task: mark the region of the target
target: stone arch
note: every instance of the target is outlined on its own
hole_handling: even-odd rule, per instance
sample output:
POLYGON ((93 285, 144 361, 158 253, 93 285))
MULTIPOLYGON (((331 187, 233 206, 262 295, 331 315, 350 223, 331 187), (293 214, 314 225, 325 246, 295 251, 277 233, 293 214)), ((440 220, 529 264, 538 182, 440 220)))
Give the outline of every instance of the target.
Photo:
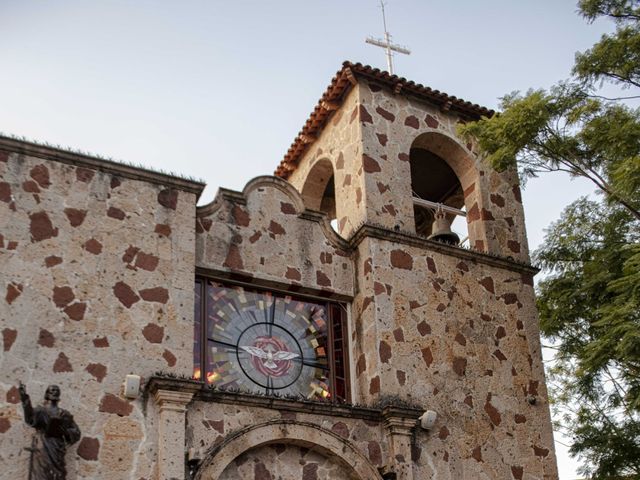
POLYGON ((329 219, 332 220, 336 218, 335 183, 335 178, 333 164, 328 158, 321 158, 315 162, 308 173, 304 183, 301 189, 301 195, 306 207, 308 208, 326 213, 329 219))
POLYGON ((211 449, 196 476, 196 480, 218 480, 227 467, 233 460, 246 451, 267 445, 276 443, 294 445, 310 448, 334 460, 357 478, 364 480, 383 480, 377 470, 360 451, 355 448, 349 441, 332 432, 312 423, 295 421, 279 420, 249 426, 230 435, 220 444, 211 449))
MULTIPOLYGON (((466 221, 461 218, 456 220, 454 215, 447 216, 461 234, 469 237, 470 246, 478 245, 477 241, 483 239, 483 229, 474 224, 480 198, 478 185, 479 174, 474 157, 457 139, 444 132, 432 130, 423 132, 414 138, 410 146, 411 184, 412 191, 422 198, 447 205, 459 209, 465 209, 467 213, 466 221), (415 183, 424 183, 418 187, 415 183)), ((414 206, 414 216, 417 233, 427 235, 431 234, 431 223, 433 219, 433 212, 414 206)))
POLYGON ((447 163, 455 173, 463 187, 467 188, 473 180, 475 176, 475 162, 470 152, 460 143, 458 139, 442 131, 430 130, 422 133, 415 137, 410 145, 410 149, 421 148, 429 151, 437 155, 447 162, 447 163))

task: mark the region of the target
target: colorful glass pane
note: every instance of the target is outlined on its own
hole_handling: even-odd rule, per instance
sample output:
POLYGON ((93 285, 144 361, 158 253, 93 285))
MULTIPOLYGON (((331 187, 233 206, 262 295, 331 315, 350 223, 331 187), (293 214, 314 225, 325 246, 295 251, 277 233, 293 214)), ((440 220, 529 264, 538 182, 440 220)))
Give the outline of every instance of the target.
POLYGON ((278 296, 268 292, 257 292, 238 287, 230 287, 208 280, 206 287, 206 323, 207 347, 206 378, 209 383, 227 388, 236 388, 247 391, 262 391, 268 394, 292 395, 318 399, 330 397, 330 381, 329 360, 327 355, 328 329, 327 308, 325 304, 298 300, 290 296, 278 296))

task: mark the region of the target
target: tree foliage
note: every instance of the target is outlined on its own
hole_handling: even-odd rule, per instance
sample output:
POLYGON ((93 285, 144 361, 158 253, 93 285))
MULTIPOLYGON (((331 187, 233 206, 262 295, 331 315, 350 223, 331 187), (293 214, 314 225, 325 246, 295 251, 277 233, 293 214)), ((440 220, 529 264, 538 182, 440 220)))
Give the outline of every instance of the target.
POLYGON ((640 478, 640 109, 632 108, 627 100, 639 97, 640 79, 640 0, 580 0, 578 9, 588 22, 604 16, 615 22, 615 32, 603 36, 591 49, 577 54, 572 77, 548 90, 532 90, 523 95, 515 93, 503 97, 500 114, 461 126, 461 134, 475 139, 494 167, 500 171, 517 165, 523 179, 545 172, 564 171, 573 176, 589 179, 601 194, 597 199, 581 198, 572 203, 548 230, 543 245, 534 253, 534 259, 547 274, 538 286, 538 299, 542 331, 557 352, 549 377, 556 421, 572 439, 571 453, 584 459, 582 472, 599 479, 640 478), (616 84, 632 94, 616 99, 606 98, 599 94, 603 82, 616 84))
POLYGON ((583 53, 577 53, 574 72, 581 80, 593 83, 605 80, 612 81, 626 87, 640 87, 640 32, 637 25, 640 20, 640 9, 637 1, 627 0, 580 0, 579 5, 580 11, 588 21, 592 21, 601 16, 609 17, 616 22, 617 26, 615 33, 611 35, 605 35, 590 49, 583 53))
POLYGON ((542 172, 564 171, 574 176, 587 178, 612 201, 622 203, 636 218, 640 219, 640 203, 634 194, 640 187, 640 112, 621 105, 594 98, 579 84, 562 83, 548 91, 540 90, 530 91, 524 96, 515 93, 504 97, 501 105, 502 113, 493 117, 464 125, 460 129, 463 135, 475 137, 481 149, 486 152, 489 160, 497 169, 503 170, 517 163, 524 178, 535 176, 542 172))
POLYGON ((549 274, 538 286, 541 329, 547 337, 553 340, 557 350, 556 361, 549 375, 551 390, 559 423, 570 431, 573 437, 571 452, 586 458, 585 473, 594 473, 596 478, 618 478, 622 475, 640 475, 640 277, 640 223, 622 206, 582 198, 570 205, 548 231, 543 245, 536 253, 536 260, 549 274))

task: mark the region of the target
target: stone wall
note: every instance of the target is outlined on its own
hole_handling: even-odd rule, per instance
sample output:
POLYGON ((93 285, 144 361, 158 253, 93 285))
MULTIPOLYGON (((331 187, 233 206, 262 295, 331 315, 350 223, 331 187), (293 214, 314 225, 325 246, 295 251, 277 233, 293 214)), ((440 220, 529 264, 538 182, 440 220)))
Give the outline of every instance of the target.
POLYGON ((262 480, 270 480, 275 478, 288 479, 304 479, 331 480, 339 479, 350 480, 360 480, 332 459, 320 454, 312 449, 276 443, 271 445, 250 450, 240 455, 225 470, 219 480, 243 480, 252 478, 262 480))
POLYGON ((362 133, 360 125, 360 89, 353 89, 348 93, 341 106, 333 115, 322 131, 319 137, 310 147, 301 159, 298 167, 287 180, 299 191, 302 192, 315 165, 319 162, 326 159, 330 160, 333 167, 336 202, 336 208, 337 230, 344 238, 348 238, 363 223, 367 220, 363 208, 364 198, 364 172, 362 168, 362 133))
POLYGON ((268 285, 286 286, 294 291, 308 289, 330 296, 352 297, 354 290, 353 277, 354 271, 347 244, 333 231, 326 218, 317 213, 306 211, 299 194, 285 181, 275 177, 258 177, 247 184, 242 193, 221 190, 212 204, 197 209, 196 266, 218 275, 231 274, 268 285))
POLYGON ((18 380, 25 382, 34 404, 41 403, 47 384, 56 383, 62 388, 61 406, 71 412, 83 433, 79 443, 69 448, 67 459, 69 478, 88 479, 153 478, 156 442, 155 411, 144 411, 142 400, 127 401, 119 394, 125 375, 132 373, 147 377, 162 369, 190 375, 192 364, 194 249, 194 222, 196 195, 202 185, 61 151, 3 140, 2 147, 20 152, 0 151, 0 329, 4 343, 0 351, 0 468, 3 478, 27 478, 28 453, 22 449, 30 445, 32 430, 24 425, 17 388, 18 380))
POLYGON ((270 479, 280 478, 293 479, 359 479, 350 466, 364 460, 376 467, 382 467, 387 461, 388 448, 379 419, 342 416, 337 416, 272 409, 261 406, 223 405, 202 401, 195 401, 187 416, 187 436, 189 445, 201 455, 224 444, 230 438, 251 436, 248 431, 256 427, 262 431, 255 447, 251 442, 242 445, 243 452, 240 456, 228 455, 223 447, 217 452, 211 466, 205 465, 201 473, 203 480, 211 478, 210 473, 215 463, 216 471, 224 469, 220 479, 231 480, 245 474, 245 478, 270 479), (362 458, 354 457, 349 453, 349 449, 356 449, 362 458), (287 439, 278 440, 284 429, 287 439), (302 431, 301 438, 296 438, 296 430, 302 431))
MULTIPOLYGON (((338 294, 349 295, 351 285, 359 286, 353 303, 351 329, 352 401, 372 405, 390 395, 440 414, 434 432, 417 432, 414 446, 400 463, 412 470, 415 479, 437 474, 445 478, 524 478, 555 478, 555 464, 532 284, 533 268, 384 230, 352 238, 348 243, 335 238, 320 217, 307 218, 310 212, 303 212, 298 195, 269 177, 251 182, 242 194, 222 191, 212 206, 203 208, 198 215, 197 265, 216 271, 246 275, 253 281, 280 284, 290 282, 302 288, 333 290, 338 294), (318 267, 331 282, 326 284, 318 283, 318 267), (323 264, 329 254, 343 264, 323 264), (286 277, 290 271, 305 272, 293 279, 286 277)), ((240 407, 224 408, 203 403, 189 410, 188 423, 195 447, 206 449, 247 425, 279 418, 281 412, 240 407)), ((241 464, 231 464, 227 476, 253 468, 272 473, 282 468, 278 460, 264 460, 273 447, 260 447, 242 455, 241 464)), ((386 459, 389 439, 379 431, 366 433, 367 440, 376 439, 386 459)), ((321 425, 334 420, 307 414, 302 420, 321 425)), ((369 446, 355 444, 365 456, 369 446)), ((297 455, 288 450, 282 459, 297 455)))
POLYGON ((531 273, 525 269, 507 269, 460 256, 431 250, 427 245, 412 245, 402 239, 368 237, 359 244, 358 284, 362 286, 353 306, 353 337, 356 382, 360 401, 371 403, 392 391, 406 400, 439 413, 434 434, 416 445, 418 479, 438 474, 438 478, 521 478, 524 470, 530 479, 555 478, 555 462, 531 273))

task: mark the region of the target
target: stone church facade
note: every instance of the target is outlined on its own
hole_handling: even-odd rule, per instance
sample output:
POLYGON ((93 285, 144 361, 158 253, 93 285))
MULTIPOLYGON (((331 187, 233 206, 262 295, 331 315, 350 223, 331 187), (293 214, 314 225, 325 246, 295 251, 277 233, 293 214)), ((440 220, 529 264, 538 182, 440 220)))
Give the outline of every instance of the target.
POLYGON ((359 64, 344 63, 273 175, 253 178, 241 192, 220 189, 213 203, 196 207, 203 183, 11 138, 0 137, 0 466, 1 478, 27 478, 32 431, 24 424, 17 386, 20 378, 38 403, 49 383, 61 385, 63 407, 73 413, 83 438, 67 452, 68 479, 111 479, 290 480, 556 479, 557 473, 532 280, 537 270, 530 265, 518 179, 515 171, 495 172, 477 153, 476 146, 456 137, 456 124, 493 112, 451 96, 359 64), (466 212, 467 248, 430 239, 433 213, 416 202, 416 196, 466 212), (141 393, 126 398, 121 385, 128 374, 142 378, 141 393), (427 409, 437 414, 434 424, 422 429, 420 419, 427 409))

